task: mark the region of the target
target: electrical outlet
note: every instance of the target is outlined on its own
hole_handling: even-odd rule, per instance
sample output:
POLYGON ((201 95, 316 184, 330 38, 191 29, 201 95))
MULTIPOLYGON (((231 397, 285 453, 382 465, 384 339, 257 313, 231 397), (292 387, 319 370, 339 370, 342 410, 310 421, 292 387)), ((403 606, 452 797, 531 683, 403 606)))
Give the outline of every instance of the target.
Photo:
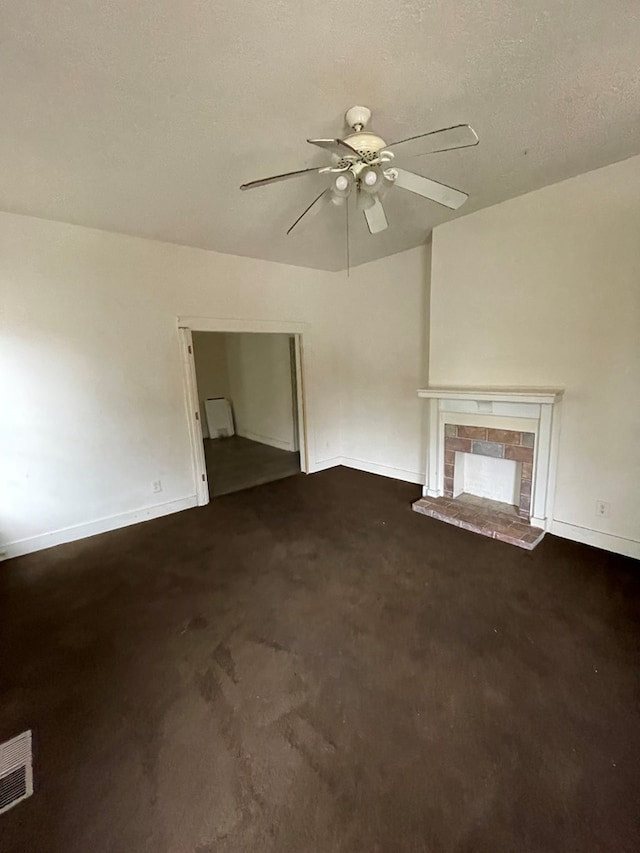
POLYGON ((599 517, 605 518, 609 517, 610 513, 610 504, 607 502, 598 500, 596 503, 596 509, 595 514, 599 517))
POLYGON ((152 482, 152 492, 154 493, 158 493, 162 492, 163 489, 161 480, 157 480, 152 482))

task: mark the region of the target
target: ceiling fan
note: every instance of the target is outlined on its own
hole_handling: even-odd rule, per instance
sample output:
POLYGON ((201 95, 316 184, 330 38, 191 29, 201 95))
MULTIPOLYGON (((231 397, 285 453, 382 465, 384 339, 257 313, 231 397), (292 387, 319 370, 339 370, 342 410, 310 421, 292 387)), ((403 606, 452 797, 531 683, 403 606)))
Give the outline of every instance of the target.
POLYGON ((363 212, 370 233, 375 234, 387 229, 388 223, 382 202, 385 195, 394 187, 407 190, 453 210, 457 209, 469 198, 466 193, 399 167, 395 162, 396 152, 401 163, 406 158, 475 146, 480 140, 469 124, 461 124, 414 136, 388 144, 379 135, 365 130, 372 114, 366 106, 354 106, 346 112, 346 124, 353 131, 343 139, 307 139, 309 143, 324 149, 331 155, 331 164, 324 167, 313 167, 255 180, 241 185, 240 190, 251 189, 313 173, 328 175, 329 184, 305 209, 287 230, 289 235, 310 212, 315 212, 329 202, 342 207, 353 194, 357 199, 357 206, 363 212))

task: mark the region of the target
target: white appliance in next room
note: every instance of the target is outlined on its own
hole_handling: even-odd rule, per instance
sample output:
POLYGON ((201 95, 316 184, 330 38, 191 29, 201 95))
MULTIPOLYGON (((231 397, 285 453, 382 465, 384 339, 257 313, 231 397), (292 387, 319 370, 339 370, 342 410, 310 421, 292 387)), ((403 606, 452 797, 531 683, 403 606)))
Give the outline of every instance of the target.
POLYGON ((230 403, 226 398, 218 397, 220 398, 207 398, 205 401, 205 408, 207 424, 209 435, 212 439, 231 436, 235 434, 232 411, 230 403))

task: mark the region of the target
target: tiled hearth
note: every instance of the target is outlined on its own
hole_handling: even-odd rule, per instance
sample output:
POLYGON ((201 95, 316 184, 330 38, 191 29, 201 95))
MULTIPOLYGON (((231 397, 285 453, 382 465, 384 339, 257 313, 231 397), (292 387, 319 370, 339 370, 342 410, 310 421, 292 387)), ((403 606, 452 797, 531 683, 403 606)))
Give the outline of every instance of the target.
POLYGON ((535 433, 528 432, 451 424, 445 422, 444 463, 444 498, 453 498, 456 457, 456 452, 461 452, 516 461, 521 463, 521 475, 519 488, 518 515, 528 521, 531 503, 531 492, 535 433))
POLYGON ((544 530, 529 525, 535 434, 531 432, 455 424, 444 422, 444 462, 443 497, 424 497, 412 505, 415 511, 473 532, 530 550, 540 542, 544 535, 544 530), (460 453, 465 453, 509 460, 520 463, 517 506, 464 493, 454 497, 456 459, 460 453))
POLYGON ((518 517, 515 507, 495 501, 470 495, 463 494, 455 499, 444 497, 424 497, 413 503, 414 511, 476 533, 530 550, 536 547, 544 535, 544 530, 531 525, 518 517))

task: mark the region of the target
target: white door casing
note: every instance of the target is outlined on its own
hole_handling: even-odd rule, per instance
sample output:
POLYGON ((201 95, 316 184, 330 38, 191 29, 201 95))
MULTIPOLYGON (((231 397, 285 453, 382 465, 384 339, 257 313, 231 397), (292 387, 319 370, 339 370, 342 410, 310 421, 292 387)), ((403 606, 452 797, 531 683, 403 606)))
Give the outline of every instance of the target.
POLYGON ((304 338, 305 324, 300 323, 239 320, 224 318, 178 317, 178 332, 182 359, 185 391, 185 401, 191 448, 193 476, 198 506, 209 504, 209 492, 202 430, 199 411, 199 403, 192 336, 193 331, 225 333, 231 332, 240 333, 280 334, 294 335, 295 343, 295 373, 298 420, 298 435, 301 471, 307 474, 309 470, 309 442, 307 422, 307 397, 305 385, 304 338))
POLYGON ((191 448, 193 476, 198 506, 203 506, 209 503, 209 489, 208 485, 202 428, 200 418, 198 394, 191 328, 179 326, 178 331, 183 367, 185 394, 185 401, 191 448))

